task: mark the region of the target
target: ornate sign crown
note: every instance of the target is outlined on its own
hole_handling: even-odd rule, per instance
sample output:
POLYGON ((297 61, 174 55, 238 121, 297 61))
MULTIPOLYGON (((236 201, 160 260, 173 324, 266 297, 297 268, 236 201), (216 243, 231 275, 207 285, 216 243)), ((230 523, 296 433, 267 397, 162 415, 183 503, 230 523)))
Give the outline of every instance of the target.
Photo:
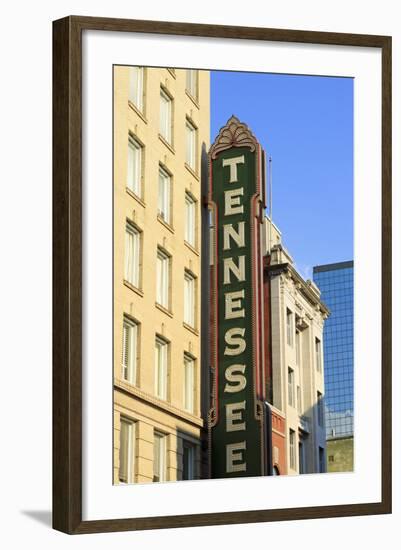
POLYGON ((210 149, 210 154, 212 159, 215 159, 218 154, 222 151, 234 147, 249 147, 251 151, 255 151, 256 145, 259 143, 246 124, 240 122, 236 116, 232 115, 225 125, 221 128, 217 137, 210 149))

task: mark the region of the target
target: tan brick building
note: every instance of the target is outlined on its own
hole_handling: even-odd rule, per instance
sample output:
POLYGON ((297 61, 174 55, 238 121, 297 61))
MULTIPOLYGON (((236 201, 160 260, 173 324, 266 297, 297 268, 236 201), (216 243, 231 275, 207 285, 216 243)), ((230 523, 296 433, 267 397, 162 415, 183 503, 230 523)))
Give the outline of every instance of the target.
POLYGON ((114 375, 114 483, 127 483, 200 478, 201 435, 204 424, 201 413, 201 389, 200 286, 201 264, 201 154, 209 148, 210 100, 209 72, 204 71, 135 67, 114 67, 114 375))

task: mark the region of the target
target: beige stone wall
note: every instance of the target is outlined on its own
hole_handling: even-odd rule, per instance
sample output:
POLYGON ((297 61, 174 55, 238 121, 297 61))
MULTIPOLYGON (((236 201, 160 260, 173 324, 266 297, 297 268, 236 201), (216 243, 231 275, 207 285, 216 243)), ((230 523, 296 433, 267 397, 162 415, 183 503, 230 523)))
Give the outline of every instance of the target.
POLYGON ((354 468, 354 437, 344 437, 342 438, 331 439, 327 441, 327 472, 351 472, 354 468))
POLYGON ((153 433, 155 429, 167 436, 167 480, 177 480, 182 476, 182 445, 184 439, 196 444, 196 476, 199 477, 201 419, 200 406, 201 357, 200 352, 200 267, 201 229, 200 157, 203 144, 209 148, 210 90, 208 71, 199 71, 198 101, 193 100, 185 91, 185 70, 145 68, 145 93, 143 113, 139 113, 128 100, 129 86, 129 67, 116 67, 114 71, 114 378, 114 480, 118 483, 120 414, 136 422, 135 461, 135 482, 147 482, 152 480, 153 458, 153 433), (139 355, 136 385, 121 380, 122 328, 124 314, 128 314, 139 323, 139 355), (126 220, 132 221, 141 232, 142 243, 139 290, 124 282, 124 246, 126 220), (129 131, 143 146, 143 195, 141 201, 126 188, 128 140, 129 131), (169 343, 169 367, 166 401, 155 398, 154 362, 156 334, 163 336, 169 343), (156 305, 156 258, 158 246, 163 247, 171 257, 170 270, 170 312, 156 305), (167 225, 157 215, 159 165, 165 167, 172 177, 171 223, 167 225), (183 372, 185 351, 195 357, 195 414, 184 412, 183 372), (173 99, 173 136, 172 145, 167 144, 159 135, 160 97, 161 85, 173 99), (184 269, 190 270, 196 277, 196 315, 195 330, 184 325, 184 269), (196 200, 196 244, 194 248, 184 242, 184 220, 185 191, 189 191, 196 200), (185 165, 185 126, 187 117, 197 127, 196 170, 192 171, 185 165))

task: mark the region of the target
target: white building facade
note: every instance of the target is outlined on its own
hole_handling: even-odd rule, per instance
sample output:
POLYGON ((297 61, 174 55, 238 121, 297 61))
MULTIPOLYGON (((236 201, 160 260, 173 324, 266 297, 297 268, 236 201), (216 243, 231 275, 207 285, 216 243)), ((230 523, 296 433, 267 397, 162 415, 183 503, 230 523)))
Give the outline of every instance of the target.
POLYGON ((286 441, 286 473, 292 474, 326 472, 326 448, 324 418, 324 375, 323 352, 323 324, 329 313, 326 306, 321 302, 319 289, 312 281, 303 279, 294 267, 294 261, 282 245, 280 231, 266 218, 266 247, 265 280, 268 285, 267 307, 270 317, 271 336, 269 350, 270 359, 267 376, 269 402, 285 417, 286 441))

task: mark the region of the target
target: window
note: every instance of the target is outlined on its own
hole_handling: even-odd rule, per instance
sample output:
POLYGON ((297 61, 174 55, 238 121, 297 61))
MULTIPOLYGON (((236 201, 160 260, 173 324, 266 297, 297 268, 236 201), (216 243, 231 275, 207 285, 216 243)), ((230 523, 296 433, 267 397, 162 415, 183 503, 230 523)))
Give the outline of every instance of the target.
POLYGON ((319 471, 320 473, 324 473, 326 471, 325 462, 325 455, 324 448, 319 446, 319 471))
POLYGON ((296 354, 296 363, 299 367, 301 365, 301 361, 300 342, 300 332, 297 330, 296 329, 295 336, 296 354))
POLYGON ((144 80, 144 67, 130 67, 129 92, 129 99, 135 106, 139 111, 143 111, 144 80))
POLYGON ((184 407, 187 411, 192 413, 194 412, 195 382, 195 363, 192 357, 184 354, 184 407))
POLYGON ((320 372, 322 371, 322 367, 321 348, 321 341, 317 338, 315 338, 315 347, 316 365, 316 369, 320 372))
POLYGON ((299 474, 301 474, 305 473, 305 463, 304 448, 304 444, 302 439, 300 438, 298 446, 299 453, 298 451, 299 461, 299 474))
POLYGON ((134 322, 124 317, 123 324, 122 360, 122 379, 131 383, 131 384, 135 384, 136 380, 137 351, 138 347, 138 325, 134 322))
POLYGON ((184 440, 183 447, 183 480, 191 480, 195 479, 195 446, 185 441, 184 440))
POLYGON ((288 308, 286 311, 286 315, 287 335, 287 343, 289 346, 293 346, 293 314, 288 308))
POLYGON ((134 480, 133 472, 134 472, 133 464, 134 458, 135 424, 127 419, 121 417, 120 422, 120 437, 119 460, 119 483, 132 483, 134 480))
POLYGON ((171 178, 169 174, 161 167, 159 167, 159 177, 158 200, 158 214, 166 223, 170 224, 170 198, 171 178))
POLYGON ((157 303, 167 309, 169 308, 169 267, 170 259, 168 255, 160 249, 158 249, 157 254, 157 288, 156 299, 157 303))
POLYGON ((167 386, 168 364, 168 346, 167 342, 159 338, 156 338, 155 347, 155 395, 161 399, 167 399, 167 386))
POLYGON ((295 431, 291 429, 289 431, 289 440, 290 460, 290 468, 295 470, 296 466, 295 447, 295 431))
POLYGON ((186 271, 184 277, 184 322, 191 327, 195 327, 195 279, 190 273, 186 271))
POLYGON ((172 100, 162 88, 160 91, 160 134, 170 145, 172 142, 172 100))
POLYGON ((318 418, 318 422, 319 426, 323 426, 324 424, 324 420, 323 401, 323 396, 318 390, 317 394, 317 398, 318 418))
POLYGON ((185 193, 185 241, 189 244, 194 247, 195 245, 195 232, 196 210, 196 202, 189 193, 185 193))
POLYGON ((129 223, 126 224, 125 239, 125 256, 124 275, 124 279, 139 289, 140 283, 140 262, 141 234, 136 228, 129 223))
POLYGON ((297 402, 298 414, 301 415, 302 413, 302 409, 301 394, 301 390, 300 386, 297 386, 297 402))
POLYGON ((198 98, 198 71, 196 70, 195 70, 190 69, 186 70, 186 90, 193 98, 197 100, 198 98))
POLYGON ((188 119, 186 122, 186 163, 194 172, 196 169, 196 138, 197 130, 188 119))
POLYGON ((294 373, 293 369, 289 368, 288 369, 288 401, 289 405, 293 407, 295 406, 295 402, 294 389, 295 389, 294 382, 294 373))
POLYGON ((166 467, 166 461, 165 457, 166 453, 165 444, 166 437, 162 434, 156 432, 154 433, 153 456, 153 482, 160 482, 165 481, 166 477, 165 473, 166 467))
POLYGON ((143 147, 133 136, 129 135, 128 144, 128 154, 127 177, 127 187, 134 193, 139 197, 141 197, 142 169, 142 151, 143 147))

